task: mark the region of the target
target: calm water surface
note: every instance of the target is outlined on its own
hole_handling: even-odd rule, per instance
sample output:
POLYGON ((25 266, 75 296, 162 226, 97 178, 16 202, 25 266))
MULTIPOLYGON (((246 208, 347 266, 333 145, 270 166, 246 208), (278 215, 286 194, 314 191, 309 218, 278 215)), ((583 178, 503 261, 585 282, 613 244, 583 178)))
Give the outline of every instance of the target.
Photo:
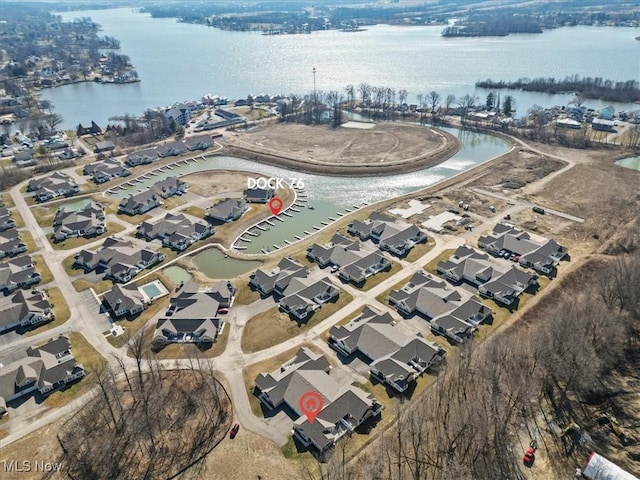
MULTIPOLYGON (((243 99, 250 93, 305 93, 313 90, 312 68, 317 67, 317 88, 321 90, 341 90, 348 84, 367 83, 408 90, 412 102, 417 95, 435 89, 445 96, 450 93, 458 96, 473 92, 475 81, 486 78, 512 80, 522 77, 581 75, 623 80, 640 78, 640 42, 633 39, 640 31, 632 28, 576 27, 551 30, 542 34, 515 35, 497 38, 444 38, 440 36, 442 27, 402 27, 382 25, 370 27, 365 32, 351 33, 336 31, 318 32, 308 35, 264 36, 257 32, 229 32, 203 26, 179 23, 174 19, 155 19, 128 9, 64 12, 65 21, 87 15, 103 26, 103 33, 121 40, 121 52, 129 55, 143 82, 128 85, 78 84, 43 91, 43 97, 53 102, 68 128, 94 120, 104 125, 109 117, 126 113, 141 114, 145 109, 200 97, 208 93, 243 99)), ((516 98, 518 114, 522 115, 534 104, 549 106, 567 103, 567 96, 512 92, 516 98)), ((606 103, 591 100, 588 105, 598 109, 606 103)), ((478 89, 476 93, 483 100, 488 92, 478 89)))

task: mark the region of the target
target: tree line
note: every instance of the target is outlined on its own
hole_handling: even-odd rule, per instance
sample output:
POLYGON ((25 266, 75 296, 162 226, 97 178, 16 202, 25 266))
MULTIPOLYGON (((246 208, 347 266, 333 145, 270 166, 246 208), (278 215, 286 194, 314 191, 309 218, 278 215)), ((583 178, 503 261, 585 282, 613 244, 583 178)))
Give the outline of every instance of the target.
POLYGON ((551 77, 540 77, 532 79, 522 78, 512 82, 487 80, 476 82, 476 87, 491 89, 517 89, 554 94, 573 92, 578 93, 584 97, 588 98, 627 103, 640 101, 640 84, 637 80, 615 81, 598 77, 581 77, 577 75, 568 76, 563 79, 558 79, 551 77))

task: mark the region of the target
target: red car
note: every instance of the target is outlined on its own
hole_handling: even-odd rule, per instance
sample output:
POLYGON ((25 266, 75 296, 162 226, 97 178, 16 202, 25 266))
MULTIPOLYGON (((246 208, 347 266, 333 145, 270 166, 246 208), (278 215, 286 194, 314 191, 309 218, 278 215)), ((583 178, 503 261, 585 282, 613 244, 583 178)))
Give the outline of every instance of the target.
POLYGON ((525 465, 525 466, 530 467, 532 466, 535 460, 535 453, 537 449, 537 440, 533 440, 530 442, 530 446, 523 456, 523 461, 525 465))
POLYGON ((233 439, 235 438, 238 432, 240 427, 239 423, 234 423, 230 431, 230 438, 233 439))

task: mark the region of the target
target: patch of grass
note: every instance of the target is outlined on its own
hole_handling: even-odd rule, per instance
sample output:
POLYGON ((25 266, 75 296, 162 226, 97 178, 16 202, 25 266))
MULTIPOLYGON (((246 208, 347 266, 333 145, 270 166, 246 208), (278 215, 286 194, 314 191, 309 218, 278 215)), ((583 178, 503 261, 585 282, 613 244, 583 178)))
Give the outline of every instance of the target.
POLYGON ((162 200, 164 201, 163 202, 162 208, 169 210, 180 206, 185 204, 185 200, 180 197, 181 196, 173 196, 162 200))
POLYGON ((13 218, 15 225, 16 228, 23 228, 25 225, 24 221, 19 211, 17 210, 13 210, 9 213, 11 213, 11 217, 13 218))
POLYGON ((434 240, 430 237, 428 237, 428 241, 426 243, 420 244, 415 245, 414 247, 405 258, 406 261, 411 262, 417 261, 419 259, 433 249, 436 245, 434 240))
POLYGON ((87 372, 85 377, 62 390, 53 393, 45 399, 43 403, 47 406, 53 408, 61 407, 90 390, 94 386, 95 380, 95 374, 93 373, 96 369, 103 368, 107 362, 103 356, 79 333, 75 332, 70 332, 69 337, 71 343, 72 353, 78 363, 82 364, 87 372))
POLYGON ((10 193, 6 192, 1 194, 1 198, 3 203, 6 208, 11 208, 15 206, 15 205, 11 196, 10 193))
POLYGON ((258 417, 263 417, 260 400, 254 395, 254 381, 258 374, 270 372, 278 368, 284 363, 292 359, 297 351, 302 347, 306 347, 317 353, 319 352, 318 348, 310 344, 304 343, 302 345, 288 350, 267 360, 253 364, 243 369, 243 377, 246 388, 253 413, 258 417))
POLYGON ((193 206, 189 206, 181 210, 183 211, 183 212, 198 218, 204 218, 205 214, 206 213, 204 209, 199 207, 193 206))
POLYGON ((32 253, 36 252, 38 249, 37 245, 30 231, 26 230, 19 231, 21 240, 25 244, 27 248, 27 252, 32 253))
MULTIPOLYGON (((333 325, 336 326, 343 326, 347 324, 352 320, 356 318, 363 312, 364 308, 361 308, 354 313, 345 317, 333 325)), ((330 336, 331 327, 323 332, 320 336, 323 341, 327 342, 330 336)))
POLYGON ((389 294, 392 290, 396 290, 402 287, 408 282, 411 277, 411 274, 401 280, 385 291, 376 297, 377 301, 386 306, 389 294))
POLYGON ((54 279, 53 275, 50 270, 44 259, 40 254, 32 256, 36 270, 40 273, 41 277, 40 284, 45 284, 53 281, 54 279))
POLYGON ((113 282, 110 280, 101 280, 97 282, 93 282, 82 278, 73 281, 72 283, 76 291, 80 292, 88 289, 92 287, 97 294, 103 293, 108 290, 113 286, 113 282))
POLYGON ((437 266, 439 262, 448 260, 454 252, 455 254, 456 249, 447 249, 442 252, 435 258, 429 262, 424 266, 424 270, 434 275, 437 275, 437 266))
POLYGON ((264 313, 255 316, 248 321, 244 329, 241 344, 242 351, 246 353, 262 350, 283 342, 304 332, 316 325, 352 301, 352 296, 343 290, 335 303, 325 304, 318 310, 305 323, 296 323, 287 313, 281 312, 276 305, 264 313))
POLYGON ((389 277, 394 275, 402 270, 402 265, 396 262, 393 262, 390 271, 380 272, 368 278, 363 286, 360 290, 367 291, 373 288, 378 285, 389 277))
POLYGON ((84 268, 80 266, 75 263, 75 255, 70 255, 63 260, 62 265, 67 275, 72 276, 77 276, 85 273, 84 268))
MULTIPOLYGON (((132 224, 133 225, 137 225, 153 217, 148 213, 130 216, 130 215, 122 213, 118 213, 118 219, 123 220, 132 224)), ((116 210, 117 212, 117 205, 116 210)))
POLYGON ((240 305, 247 305, 252 303, 255 301, 260 299, 260 295, 258 291, 251 288, 246 281, 242 281, 237 288, 235 299, 235 304, 240 305))
POLYGON ((32 336, 57 327, 61 325, 69 319, 70 315, 70 310, 59 288, 53 287, 48 289, 49 301, 53 308, 54 316, 55 316, 54 320, 39 327, 25 333, 25 336, 32 336))
POLYGON ((31 209, 32 214, 39 225, 44 228, 53 226, 54 215, 55 215, 51 208, 46 207, 42 206, 37 206, 31 209))
POLYGON ((88 238, 80 237, 69 238, 61 242, 56 242, 51 238, 49 238, 52 247, 56 250, 63 250, 76 248, 91 242, 95 242, 96 240, 103 239, 109 236, 114 235, 126 229, 120 223, 108 222, 106 232, 101 235, 93 236, 88 238))

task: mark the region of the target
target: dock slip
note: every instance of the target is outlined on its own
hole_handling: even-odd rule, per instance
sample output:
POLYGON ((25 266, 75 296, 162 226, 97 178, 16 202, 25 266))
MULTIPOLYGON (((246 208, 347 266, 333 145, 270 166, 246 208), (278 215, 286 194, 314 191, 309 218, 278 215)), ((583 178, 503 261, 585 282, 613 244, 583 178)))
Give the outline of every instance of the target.
POLYGON ((285 239, 284 241, 287 245, 291 245, 293 243, 291 242, 290 241, 285 239))
POLYGON ((269 251, 264 248, 262 248, 261 251, 263 254, 267 254, 268 252, 269 251))
POLYGON ((336 221, 336 218, 332 217, 328 217, 328 219, 332 221, 336 221))
POLYGON ((294 235, 294 238, 297 240, 302 240, 302 237, 298 236, 299 235, 294 235))
POLYGON ((336 215, 340 217, 344 216, 344 214, 343 213, 337 212, 337 214, 336 215))
POLYGON ((345 208, 345 211, 350 213, 352 210, 347 208, 345 208))
POLYGON ((321 224, 325 226, 328 226, 329 224, 328 222, 322 221, 321 224))
POLYGON ((271 226, 275 226, 275 224, 268 220, 265 220, 265 223, 269 224, 271 226))
POLYGON ((280 221, 280 222, 284 222, 284 219, 280 218, 282 217, 277 216, 273 218, 275 218, 276 219, 280 221))
POLYGON ((243 237, 240 237, 239 240, 243 242, 250 243, 253 241, 251 239, 247 239, 243 237))
POLYGON ((253 232, 248 231, 246 232, 245 233, 253 237, 258 237, 259 235, 253 232))
POLYGON ((166 168, 170 170, 173 170, 173 167, 170 165, 166 165, 166 168))
POLYGON ((281 212, 284 216, 291 217, 293 216, 289 213, 285 211, 284 211, 282 212, 281 212))
POLYGON ((246 250, 247 248, 248 247, 238 246, 233 247, 237 250, 246 250))
POLYGON ((273 243, 272 247, 277 250, 281 248, 277 245, 275 244, 274 244, 273 243))
POLYGON ((307 235, 311 235, 311 233, 310 232, 305 230, 304 233, 307 235))
POLYGON ((300 210, 293 207, 290 207, 290 210, 296 212, 300 212, 300 210))
POLYGON ((313 229, 318 230, 322 229, 321 228, 317 226, 315 226, 314 224, 313 229))
POLYGON ((255 226, 255 227, 262 231, 266 231, 266 229, 259 224, 258 224, 256 225, 255 226))

